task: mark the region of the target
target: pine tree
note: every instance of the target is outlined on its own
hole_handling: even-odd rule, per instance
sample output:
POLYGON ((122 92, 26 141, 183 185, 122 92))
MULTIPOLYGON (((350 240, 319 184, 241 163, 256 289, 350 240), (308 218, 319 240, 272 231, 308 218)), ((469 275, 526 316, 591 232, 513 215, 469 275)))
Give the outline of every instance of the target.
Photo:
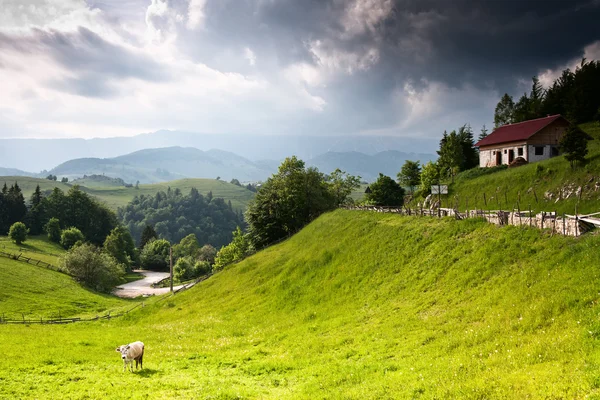
POLYGON ((146 226, 142 232, 141 237, 140 244, 139 248, 142 249, 149 242, 153 239, 157 239, 158 237, 157 233, 156 232, 152 226, 148 225, 146 225, 146 226))
POLYGON ((489 135, 485 124, 484 124, 481 130, 481 132, 478 137, 479 142, 480 141, 487 137, 489 135))
POLYGON ((497 128, 504 125, 509 124, 514 122, 514 111, 515 105, 512 97, 505 93, 497 105, 495 109, 494 120, 495 128, 497 128))

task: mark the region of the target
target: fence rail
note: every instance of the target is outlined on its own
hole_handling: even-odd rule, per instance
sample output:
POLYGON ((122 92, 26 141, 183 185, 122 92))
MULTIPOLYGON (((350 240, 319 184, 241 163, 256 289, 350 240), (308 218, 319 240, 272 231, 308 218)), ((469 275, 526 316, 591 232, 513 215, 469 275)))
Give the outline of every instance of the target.
POLYGON ((344 208, 351 210, 370 211, 384 213, 392 213, 411 216, 446 217, 453 217, 457 219, 476 218, 482 218, 491 223, 498 225, 509 225, 534 227, 540 229, 549 229, 552 233, 561 234, 567 236, 579 236, 591 230, 596 226, 600 226, 600 219, 597 217, 600 213, 594 213, 583 215, 572 215, 564 214, 561 216, 554 212, 545 212, 535 213, 518 209, 510 211, 500 210, 489 211, 479 210, 467 210, 463 212, 453 208, 432 208, 430 209, 421 207, 417 208, 381 206, 352 206, 344 208))
POLYGON ((38 266, 50 269, 59 272, 64 272, 58 267, 44 261, 25 256, 21 253, 17 254, 1 251, 0 252, 0 257, 9 258, 18 261, 26 262, 32 265, 38 266))

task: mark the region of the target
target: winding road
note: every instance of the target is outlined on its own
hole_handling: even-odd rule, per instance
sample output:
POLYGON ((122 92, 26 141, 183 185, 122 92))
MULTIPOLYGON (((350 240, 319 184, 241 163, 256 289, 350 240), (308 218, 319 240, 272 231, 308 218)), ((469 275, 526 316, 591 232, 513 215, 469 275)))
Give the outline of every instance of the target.
MULTIPOLYGON (((127 298, 134 298, 140 296, 158 295, 168 293, 170 289, 169 287, 161 288, 153 288, 152 284, 156 283, 170 276, 168 272, 158 272, 142 270, 135 270, 133 271, 144 275, 143 279, 138 280, 117 286, 113 293, 117 296, 127 298)), ((181 288, 183 285, 174 286, 174 290, 181 288)))

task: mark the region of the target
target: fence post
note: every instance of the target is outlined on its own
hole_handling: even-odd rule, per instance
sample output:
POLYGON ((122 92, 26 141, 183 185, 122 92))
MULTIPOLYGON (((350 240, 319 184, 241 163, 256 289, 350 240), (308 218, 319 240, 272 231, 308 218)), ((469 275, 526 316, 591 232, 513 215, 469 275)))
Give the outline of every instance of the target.
POLYGON ((529 205, 529 226, 532 227, 532 214, 531 205, 529 205))
POLYGON ((575 206, 575 237, 578 237, 578 220, 577 203, 575 206))
POLYGON ((565 218, 565 214, 564 212, 562 217, 563 227, 563 236, 567 235, 566 234, 565 218))
POLYGON ((546 212, 542 211, 541 227, 542 231, 544 227, 544 221, 545 213, 546 212))
POLYGON ((487 201, 485 192, 483 192, 483 196, 484 204, 487 208, 487 201))
POLYGON ((556 223, 557 213, 555 209, 554 213, 553 226, 552 235, 551 235, 552 237, 555 232, 556 230, 556 223))

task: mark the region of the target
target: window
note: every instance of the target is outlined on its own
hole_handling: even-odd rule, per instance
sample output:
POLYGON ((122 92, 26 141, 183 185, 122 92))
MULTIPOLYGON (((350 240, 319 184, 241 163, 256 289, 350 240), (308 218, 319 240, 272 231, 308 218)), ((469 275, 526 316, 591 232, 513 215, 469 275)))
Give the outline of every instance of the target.
POLYGON ((496 151, 493 151, 492 154, 495 155, 496 155, 496 151))
POLYGON ((539 155, 544 155, 544 147, 542 146, 534 146, 535 151, 535 155, 541 156, 539 155))
POLYGON ((519 156, 523 156, 523 148, 521 147, 520 149, 519 147, 517 151, 518 155, 519 156))

